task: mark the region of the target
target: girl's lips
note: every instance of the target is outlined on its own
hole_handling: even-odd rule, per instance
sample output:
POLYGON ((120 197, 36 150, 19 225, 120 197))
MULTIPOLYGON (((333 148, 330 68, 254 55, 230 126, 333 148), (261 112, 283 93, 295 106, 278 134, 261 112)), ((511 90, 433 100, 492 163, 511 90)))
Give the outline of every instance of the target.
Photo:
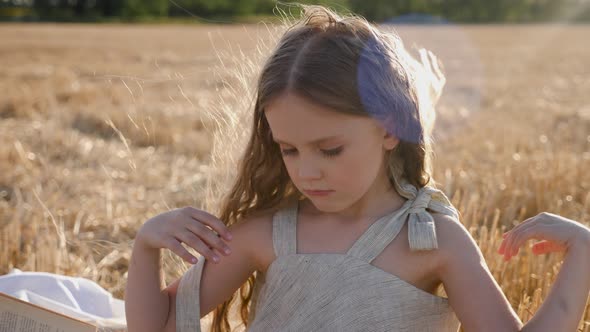
POLYGON ((317 196, 324 196, 329 194, 334 191, 332 190, 304 190, 306 194, 317 196))

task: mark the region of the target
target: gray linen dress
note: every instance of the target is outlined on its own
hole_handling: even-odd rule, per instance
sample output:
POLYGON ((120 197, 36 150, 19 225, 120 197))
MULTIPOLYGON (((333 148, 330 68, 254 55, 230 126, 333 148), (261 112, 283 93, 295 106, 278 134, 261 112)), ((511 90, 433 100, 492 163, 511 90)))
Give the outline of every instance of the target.
MULTIPOLYGON (((276 258, 270 265, 265 274, 259 273, 254 287, 248 332, 271 331, 367 331, 458 332, 460 324, 447 298, 436 296, 420 289, 394 275, 371 264, 372 260, 391 242, 403 227, 404 222, 408 221, 409 242, 411 250, 429 250, 438 248, 434 221, 426 209, 458 217, 456 211, 441 191, 427 186, 417 191, 405 186, 410 197, 401 208, 378 219, 359 238, 345 254, 320 253, 298 254, 296 246, 297 203, 277 212, 273 217, 273 242, 276 258)), ((177 332, 200 332, 199 287, 204 258, 200 257, 198 262, 182 277, 177 296, 177 332)))

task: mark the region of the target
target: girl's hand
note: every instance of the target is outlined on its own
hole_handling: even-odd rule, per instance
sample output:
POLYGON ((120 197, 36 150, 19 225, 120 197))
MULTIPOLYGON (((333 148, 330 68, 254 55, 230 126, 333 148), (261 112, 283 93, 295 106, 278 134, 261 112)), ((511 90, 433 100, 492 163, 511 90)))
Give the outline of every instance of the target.
POLYGON ((538 255, 550 252, 557 252, 566 251, 573 245, 579 241, 584 241, 588 242, 590 238, 590 229, 586 226, 578 222, 553 214, 547 212, 543 212, 526 220, 509 231, 503 234, 504 239, 497 253, 505 255, 504 260, 506 261, 519 252, 519 248, 523 243, 529 239, 538 239, 543 241, 534 244, 532 248, 534 254, 538 255))
POLYGON ((213 250, 213 248, 226 255, 230 254, 230 248, 214 231, 222 235, 227 241, 231 240, 231 235, 225 224, 220 220, 214 216, 204 211, 190 207, 185 207, 172 210, 155 216, 146 221, 137 232, 135 243, 146 248, 168 248, 186 261, 193 264, 197 263, 197 258, 192 255, 180 244, 182 242, 193 248, 207 259, 215 262, 219 262, 219 257, 213 250), (209 225, 212 229, 205 227, 209 225))

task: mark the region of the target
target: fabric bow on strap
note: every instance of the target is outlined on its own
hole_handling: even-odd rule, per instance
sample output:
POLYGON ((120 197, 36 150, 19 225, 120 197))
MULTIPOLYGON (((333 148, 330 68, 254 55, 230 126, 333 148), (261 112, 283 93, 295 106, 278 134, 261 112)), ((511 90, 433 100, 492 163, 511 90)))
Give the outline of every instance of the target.
POLYGON ((398 189, 401 195, 412 201, 408 211, 409 246, 411 250, 430 250, 438 248, 436 232, 433 216, 425 210, 426 209, 451 216, 457 219, 459 218, 457 210, 453 206, 443 192, 431 186, 426 186, 419 189, 405 181, 400 181, 398 189))

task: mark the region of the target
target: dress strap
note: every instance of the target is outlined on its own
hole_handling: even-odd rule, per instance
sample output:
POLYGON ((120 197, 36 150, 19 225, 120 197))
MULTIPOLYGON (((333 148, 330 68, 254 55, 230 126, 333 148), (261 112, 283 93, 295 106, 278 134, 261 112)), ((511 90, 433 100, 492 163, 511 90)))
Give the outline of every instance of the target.
POLYGON ((412 251, 423 250, 430 250, 438 248, 434 220, 431 214, 426 211, 426 209, 445 214, 458 218, 458 214, 455 209, 450 203, 442 191, 431 187, 427 186, 418 190, 413 187, 415 191, 408 190, 413 193, 413 198, 407 200, 401 208, 391 214, 382 217, 372 224, 348 251, 348 254, 359 258, 370 263, 374 259, 382 252, 385 248, 397 235, 403 226, 404 223, 407 219, 409 224, 408 230, 409 246, 412 251))
POLYGON ((425 210, 427 209, 439 213, 451 216, 457 220, 459 217, 458 212, 443 192, 433 187, 427 186, 420 189, 410 186, 415 194, 415 198, 413 203, 408 212, 409 214, 409 245, 412 250, 430 250, 438 248, 435 226, 433 216, 425 210))
MULTIPOLYGON (((198 262, 191 267, 182 277, 178 287, 176 299, 176 331, 181 332, 201 332, 200 319, 200 286, 203 269, 205 261, 205 257, 199 255, 198 262)), ((273 245, 277 256, 292 254, 296 253, 296 223, 298 203, 296 203, 279 210, 273 216, 273 245)), ((265 276, 261 275, 262 279, 259 281, 263 282, 265 276)), ((259 290, 255 290, 255 295, 259 290)))
POLYGON ((201 332, 200 317, 200 286, 203 268, 205 261, 205 257, 199 255, 198 262, 191 267, 181 278, 177 291, 176 298, 176 332, 201 332))
POLYGON ((276 211, 273 217, 273 246, 277 257, 296 253, 296 226, 297 216, 298 202, 293 203, 295 204, 290 205, 286 208, 276 211))

